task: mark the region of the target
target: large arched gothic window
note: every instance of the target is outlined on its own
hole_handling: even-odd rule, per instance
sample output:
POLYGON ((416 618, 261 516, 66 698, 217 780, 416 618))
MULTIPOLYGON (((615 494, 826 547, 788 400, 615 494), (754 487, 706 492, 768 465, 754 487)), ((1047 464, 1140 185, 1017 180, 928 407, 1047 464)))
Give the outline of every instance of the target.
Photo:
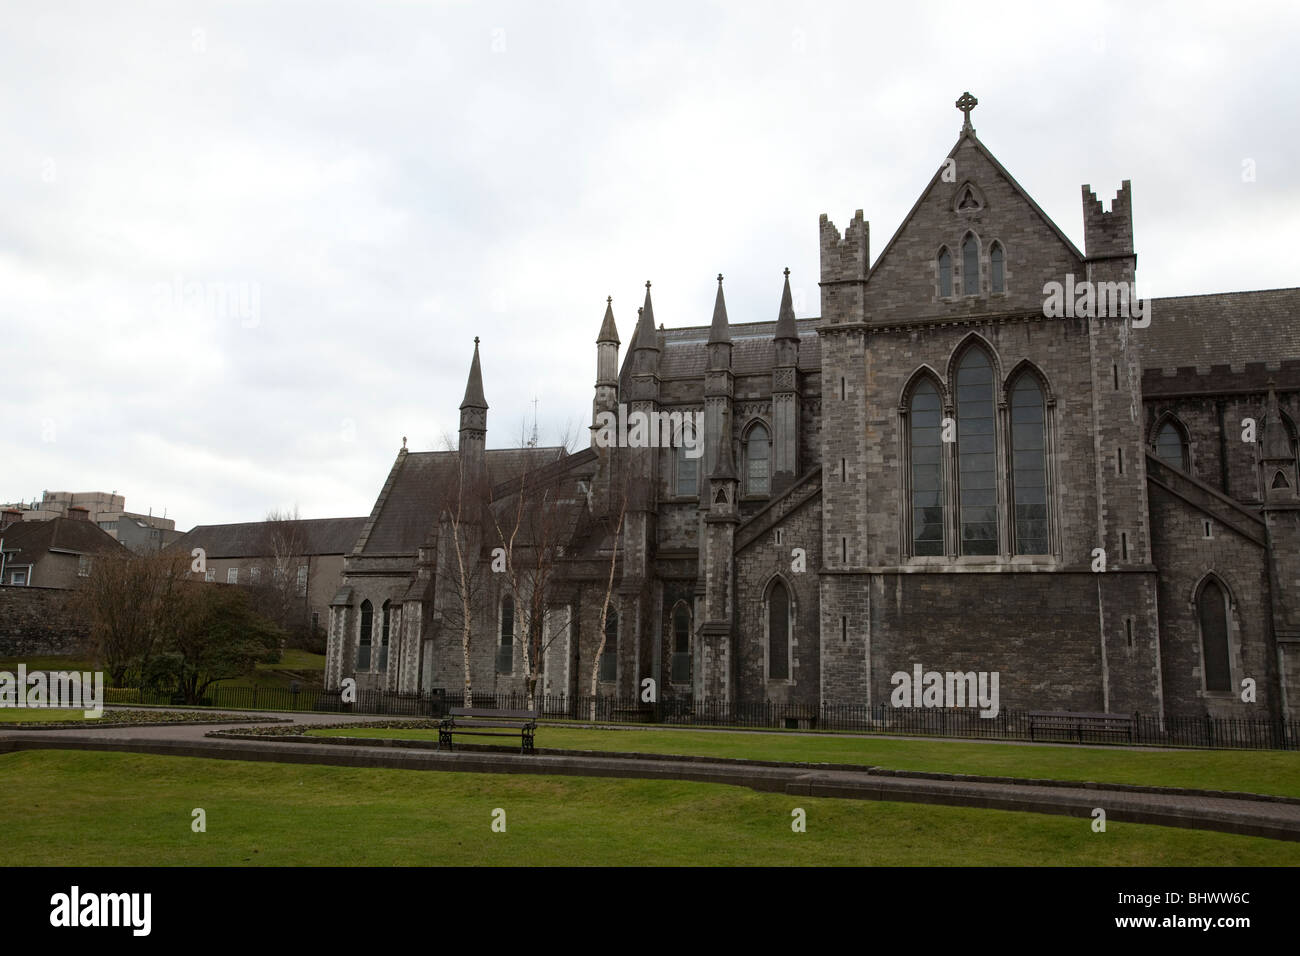
POLYGON ((768 599, 768 678, 772 680, 785 680, 789 678, 790 634, 790 600, 786 585, 778 578, 770 589, 768 599))
POLYGON ((952 257, 948 250, 945 248, 940 251, 938 259, 939 287, 939 293, 941 297, 948 297, 952 295, 952 257))
POLYGON ((963 295, 978 295, 979 287, 979 244, 974 235, 967 235, 962 246, 962 273, 963 295))
POLYGON ((1162 424, 1157 433, 1155 443, 1155 451, 1156 457, 1175 468, 1182 470, 1187 470, 1188 464, 1187 447, 1182 430, 1173 420, 1169 419, 1162 424))
POLYGON ((613 608, 609 608, 606 614, 604 634, 604 645, 600 660, 600 673, 598 678, 602 681, 611 682, 617 680, 617 653, 618 619, 617 613, 613 608))
POLYGON ((1045 406, 1042 390, 1035 376, 1027 370, 1019 375, 1011 390, 1011 410, 1012 488, 1015 540, 1014 551, 1021 554, 1047 554, 1049 549, 1048 535, 1045 406))
POLYGON ((913 391, 909 410, 912 514, 912 550, 915 555, 944 555, 944 501, 942 423, 942 408, 939 394, 931 381, 927 379, 920 382, 913 391))
POLYGON ((980 347, 968 348, 957 369, 956 378, 958 482, 959 500, 959 533, 960 553, 964 555, 992 555, 998 552, 997 481, 993 370, 989 357, 980 347))
POLYGON ((1227 692, 1231 690, 1227 606, 1227 597, 1222 587, 1214 579, 1209 579, 1202 586, 1198 600, 1198 612, 1201 630, 1203 658, 1203 671, 1205 691, 1227 692))
POLYGON ((762 423, 757 423, 748 430, 745 446, 745 493, 753 495, 767 495, 770 489, 770 457, 771 453, 768 429, 762 423))
POLYGON ((671 682, 676 683, 689 683, 691 678, 690 658, 691 614, 686 603, 678 603, 674 608, 672 616, 673 648, 671 664, 671 682))
POLYGON ((372 634, 373 628, 373 606, 369 600, 363 600, 360 609, 360 629, 357 660, 357 670, 366 671, 370 669, 371 663, 372 634))
POLYGON ((514 603, 510 595, 502 598, 500 618, 500 638, 497 654, 496 669, 498 674, 509 674, 513 672, 514 603))

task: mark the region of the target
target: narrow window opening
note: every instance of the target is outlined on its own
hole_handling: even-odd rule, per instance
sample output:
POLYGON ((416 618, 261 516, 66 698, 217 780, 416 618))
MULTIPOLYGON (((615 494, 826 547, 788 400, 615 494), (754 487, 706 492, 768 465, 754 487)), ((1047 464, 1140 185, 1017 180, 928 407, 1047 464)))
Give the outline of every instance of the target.
POLYGON ((840 381, 841 389, 841 400, 846 400, 846 381, 845 377, 841 377, 841 383, 840 381))
POLYGON ((1133 648, 1133 622, 1131 618, 1126 619, 1127 645, 1129 648, 1133 648))
POLYGON ((1121 555, 1123 560, 1128 560, 1128 548, 1127 533, 1121 533, 1121 555))
POLYGON ((1112 364, 1113 382, 1114 391, 1119 389, 1118 368, 1117 364, 1112 364))
POLYGON ((847 616, 841 616, 841 640, 843 644, 847 642, 847 616))
POLYGON ((1209 539, 1213 538, 1212 529, 1212 522, 1209 520, 1204 520, 1204 538, 1209 539))
POLYGON ((841 466, 840 470, 841 478, 842 483, 846 482, 846 458, 841 457, 841 466))
POLYGON ((1124 475, 1124 455, 1122 447, 1117 447, 1117 466, 1119 475, 1124 475))
POLYGON ((841 541, 842 545, 842 562, 847 564, 847 537, 842 537, 841 541))
POLYGON ((946 248, 940 251, 938 263, 939 275, 939 297, 950 297, 953 293, 952 270, 952 257, 946 248))

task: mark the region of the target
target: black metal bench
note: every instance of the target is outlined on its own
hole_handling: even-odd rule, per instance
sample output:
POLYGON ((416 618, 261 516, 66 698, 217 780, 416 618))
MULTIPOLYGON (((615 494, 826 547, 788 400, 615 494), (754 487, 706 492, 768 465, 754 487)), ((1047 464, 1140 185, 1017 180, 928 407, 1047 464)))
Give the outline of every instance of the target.
POLYGON ((439 728, 439 751, 445 744, 448 750, 454 751, 453 735, 521 737, 521 754, 533 754, 537 715, 536 711, 461 707, 450 709, 448 715, 441 720, 439 728))
POLYGON ((1102 735, 1122 735, 1131 743, 1134 737, 1134 721, 1130 715, 1105 713, 1038 712, 1029 712, 1030 739, 1035 740, 1038 732, 1050 732, 1072 734, 1077 742, 1082 743, 1084 733, 1102 735))

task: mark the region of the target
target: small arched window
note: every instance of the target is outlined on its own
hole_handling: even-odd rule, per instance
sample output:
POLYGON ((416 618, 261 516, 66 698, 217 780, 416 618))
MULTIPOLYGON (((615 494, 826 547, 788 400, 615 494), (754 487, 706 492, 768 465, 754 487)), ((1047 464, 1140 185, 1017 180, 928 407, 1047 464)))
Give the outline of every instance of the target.
POLYGON ((1155 455, 1161 460, 1175 468, 1186 471, 1188 466, 1187 457, 1187 447, 1181 430, 1172 420, 1168 420, 1160 428, 1157 433, 1155 445, 1155 455))
POLYGON ((689 683, 691 678, 691 658, 690 649, 691 627, 691 612, 685 603, 678 603, 674 609, 672 617, 673 649, 671 664, 671 682, 684 684, 689 683))
POLYGON ((992 293, 1000 293, 1005 291, 1004 265, 1004 253, 1000 243, 993 243, 990 254, 991 289, 992 293))
POLYGON ((373 606, 369 600, 363 600, 360 609, 360 627, 357 662, 357 670, 365 671, 370 669, 371 661, 371 652, 373 636, 373 606))
POLYGON ((1201 590, 1198 602, 1198 613, 1201 627, 1204 683, 1206 691, 1217 692, 1227 692, 1231 690, 1226 594, 1215 580, 1206 580, 1201 590))
POLYGON ((497 654, 496 669, 498 674, 510 674, 513 670, 514 602, 510 595, 502 598, 500 618, 500 639, 497 654))
POLYGON ((753 426, 748 432, 745 450, 745 490, 748 495, 767 495, 770 489, 770 446, 769 433, 766 427, 760 423, 753 426))
POLYGON ((613 608, 609 608, 606 614, 604 634, 604 645, 600 659, 600 673, 598 678, 602 681, 611 682, 617 680, 617 651, 618 617, 617 613, 613 608))
POLYGON ((943 472, 942 411, 940 397, 932 382, 925 378, 913 391, 909 409, 912 516, 912 551, 917 556, 935 556, 944 554, 944 491, 943 472))
POLYGON ((957 448, 960 509, 960 553, 966 555, 995 555, 998 550, 998 533, 995 424, 993 392, 993 369, 988 355, 979 346, 968 349, 957 370, 957 448))
POLYGON ((1016 381, 1011 392, 1012 493, 1016 552, 1022 554, 1048 554, 1045 418, 1045 406, 1042 390, 1034 375, 1024 371, 1016 381))
POLYGON ((952 258, 948 250, 945 248, 940 251, 938 259, 939 287, 939 296, 949 298, 952 294, 952 258))
POLYGON ((979 245, 974 235, 968 235, 962 245, 963 277, 963 295, 974 295, 979 293, 979 245))
POLYGON ((789 594, 783 582, 778 579, 771 588, 768 599, 768 677, 772 680, 785 680, 789 678, 790 622, 789 620, 790 608, 789 594))
POLYGON ((378 658, 378 669, 386 672, 387 665, 392 612, 391 601, 386 600, 382 606, 381 613, 381 625, 380 644, 378 658))

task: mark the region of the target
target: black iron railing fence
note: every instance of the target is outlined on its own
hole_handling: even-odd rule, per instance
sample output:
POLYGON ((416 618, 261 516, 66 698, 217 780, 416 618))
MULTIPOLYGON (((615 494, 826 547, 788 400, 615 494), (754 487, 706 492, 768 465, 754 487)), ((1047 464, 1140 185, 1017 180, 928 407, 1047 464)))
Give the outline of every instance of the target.
MULTIPOLYGON (((1164 718, 1143 713, 1111 718, 1102 728, 1096 720, 1071 721, 1060 714, 1049 720, 1026 711, 1003 710, 994 717, 984 718, 975 709, 900 708, 854 704, 795 705, 768 701, 724 701, 675 696, 649 703, 633 697, 574 695, 538 695, 532 704, 544 717, 606 723, 659 723, 668 725, 806 729, 945 737, 1249 749, 1300 749, 1300 723, 1278 719, 1229 719, 1206 716, 1164 718)), ((464 703, 461 690, 440 690, 416 694, 358 690, 354 701, 344 703, 341 692, 304 684, 297 688, 215 687, 206 693, 200 704, 220 708, 334 712, 435 718, 464 703)), ((107 689, 107 704, 179 705, 185 702, 169 692, 131 689, 107 689)), ((474 707, 520 709, 529 707, 528 697, 521 693, 474 693, 474 707)))

